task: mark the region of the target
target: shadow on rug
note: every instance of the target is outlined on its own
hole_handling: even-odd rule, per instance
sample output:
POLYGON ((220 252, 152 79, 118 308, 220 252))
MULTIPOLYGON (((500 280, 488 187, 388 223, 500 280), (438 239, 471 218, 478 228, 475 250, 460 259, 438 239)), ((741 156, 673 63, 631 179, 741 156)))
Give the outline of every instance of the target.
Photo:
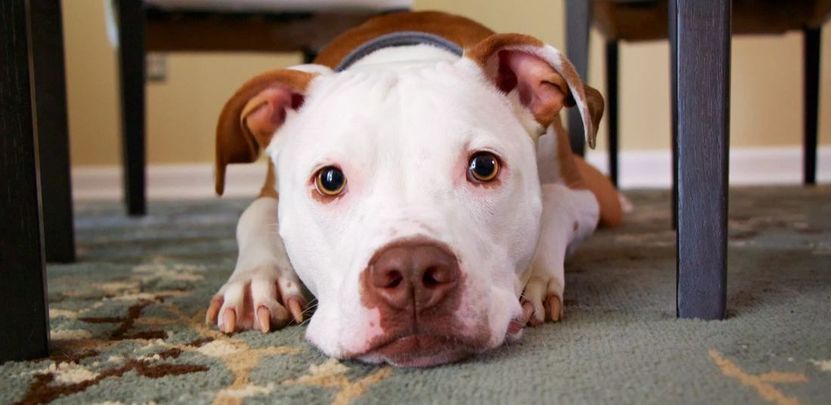
POLYGON ((669 194, 657 191, 628 193, 637 207, 622 228, 597 233, 568 264, 564 322, 528 329, 520 341, 461 363, 424 370, 397 369, 329 360, 303 340, 304 327, 296 326, 268 334, 248 332, 227 336, 204 324, 204 313, 210 298, 229 276, 235 260, 234 223, 249 201, 229 200, 154 203, 147 218, 125 219, 118 204, 81 202, 77 208, 79 263, 48 266, 52 356, 46 360, 0 364, 0 402, 146 402, 217 403, 257 402, 304 403, 551 403, 718 402, 828 403, 831 387, 831 187, 811 188, 734 189, 731 193, 728 320, 708 322, 675 319, 674 233, 669 228, 669 194))

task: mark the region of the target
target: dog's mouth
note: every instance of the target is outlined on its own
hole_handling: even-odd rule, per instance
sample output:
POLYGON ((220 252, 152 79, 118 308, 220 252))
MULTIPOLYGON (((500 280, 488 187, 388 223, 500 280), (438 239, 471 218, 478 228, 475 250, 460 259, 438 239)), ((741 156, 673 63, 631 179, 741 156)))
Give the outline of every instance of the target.
POLYGON ((396 366, 405 367, 430 367, 462 360, 486 349, 481 341, 457 336, 444 336, 425 334, 413 334, 409 335, 384 338, 377 343, 372 344, 370 348, 364 352, 349 357, 371 363, 379 363, 386 362, 396 366))

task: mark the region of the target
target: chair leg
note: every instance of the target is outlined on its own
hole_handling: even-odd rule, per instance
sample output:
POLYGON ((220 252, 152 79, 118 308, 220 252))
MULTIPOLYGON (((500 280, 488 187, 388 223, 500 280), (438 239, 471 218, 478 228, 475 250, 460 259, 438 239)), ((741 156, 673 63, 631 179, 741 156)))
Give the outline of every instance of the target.
POLYGON ((677 316, 684 318, 723 319, 725 313, 726 287, 728 170, 731 13, 731 0, 671 0, 670 18, 675 20, 670 26, 675 30, 672 43, 673 70, 677 113, 678 180, 677 285, 677 316))
POLYGON ((122 141, 124 172, 123 174, 125 199, 128 215, 138 216, 146 214, 145 179, 145 82, 144 16, 143 1, 119 0, 116 2, 119 33, 119 67, 121 86, 121 99, 122 141))
POLYGON ((804 142, 803 179, 805 185, 816 185, 817 150, 818 134, 818 115, 820 68, 821 34, 821 28, 804 28, 804 35, 804 142))
POLYGON ((71 262, 75 260, 75 254, 68 135, 66 101, 66 93, 61 13, 61 3, 51 0, 30 0, 30 12, 34 94, 39 157, 41 173, 41 184, 46 260, 52 262, 71 262))
MULTIPOLYGON (((676 124, 673 124, 673 128, 671 132, 671 163, 672 167, 671 202, 671 229, 677 230, 678 224, 678 173, 679 169, 678 158, 677 128, 676 124)), ((673 122, 677 122, 677 119, 673 119, 673 122)))
POLYGON ((618 141, 619 133, 618 123, 619 115, 619 102, 618 98, 619 90, 619 44, 616 40, 611 40, 606 43, 606 73, 607 93, 608 117, 607 121, 608 127, 608 142, 609 176, 613 184, 617 187, 618 183, 619 157, 618 155, 619 149, 618 141))
POLYGON ((309 64, 313 63, 316 58, 318 54, 318 51, 310 48, 303 48, 302 50, 303 60, 305 64, 309 64))
MULTIPOLYGON (((678 128, 678 95, 677 74, 678 68, 677 53, 673 51, 676 48, 672 48, 670 54, 670 65, 671 117, 671 167, 672 171, 671 182, 671 229, 677 230, 678 198, 678 144, 677 140, 678 128)), ((668 34, 671 47, 675 47, 677 43, 677 27, 675 1, 670 1, 668 7, 669 15, 668 34)))
POLYGON ((0 228, 4 234, 0 238, 0 317, 5 325, 0 329, 0 363, 12 360, 23 360, 47 356, 49 343, 49 326, 44 259, 38 178, 37 155, 30 90, 26 0, 8 0, 0 2, 0 90, 0 171, 4 179, 0 182, 0 228))
MULTIPOLYGON (((589 31, 591 17, 591 2, 583 0, 566 0, 566 42, 566 51, 578 74, 586 81, 588 71, 589 31)), ((582 121, 578 110, 573 108, 568 110, 568 127, 571 145, 574 152, 582 156, 585 152, 585 142, 582 125, 582 121)))

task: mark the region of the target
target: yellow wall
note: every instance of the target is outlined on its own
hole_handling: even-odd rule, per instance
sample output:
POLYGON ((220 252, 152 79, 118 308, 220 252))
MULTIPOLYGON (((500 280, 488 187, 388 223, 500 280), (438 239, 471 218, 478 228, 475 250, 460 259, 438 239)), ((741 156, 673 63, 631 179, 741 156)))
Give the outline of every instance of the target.
MULTIPOLYGON (((298 63, 299 55, 209 54, 177 54, 168 56, 168 81, 148 84, 147 103, 148 158, 150 163, 212 162, 214 125, 222 104, 238 85, 254 74, 270 68, 298 63)), ((120 134, 115 51, 107 41, 102 0, 63 0, 72 163, 76 165, 111 165, 120 162, 120 134)), ((733 40, 731 143, 735 148, 801 144, 802 78, 801 36, 796 32, 778 37, 741 37, 733 40)), ((625 44, 621 45, 621 143, 623 149, 667 149, 669 142, 669 87, 668 44, 664 42, 625 44)), ((520 32, 534 35, 559 48, 564 49, 563 0, 527 0, 520 3, 495 0, 416 0, 416 9, 437 9, 467 15, 500 32, 520 32)), ((820 116, 831 117, 831 33, 827 23, 822 40, 822 75, 820 116)), ((593 32, 589 84, 604 89, 602 38, 593 32)), ((831 122, 824 118, 819 125, 822 144, 831 144, 831 122)), ((605 137, 601 135, 600 150, 604 147, 605 137)))

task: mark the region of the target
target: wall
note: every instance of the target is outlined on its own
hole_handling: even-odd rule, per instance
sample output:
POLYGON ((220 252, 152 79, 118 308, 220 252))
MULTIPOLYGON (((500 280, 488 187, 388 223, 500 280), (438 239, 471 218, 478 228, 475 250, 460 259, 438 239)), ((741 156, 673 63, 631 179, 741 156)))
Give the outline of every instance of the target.
MULTIPOLYGON (((148 161, 152 164, 212 162, 213 157, 213 135, 216 118, 226 98, 246 79, 263 70, 299 63, 299 55, 207 54, 176 53, 168 56, 168 81, 147 84, 148 161)), ((115 51, 107 40, 102 0, 63 0, 72 163, 77 166, 114 165, 120 161, 120 135, 115 51)), ((801 144, 802 79, 801 34, 792 33, 783 36, 741 37, 733 40, 731 144, 735 147, 763 147, 801 144)), ((664 42, 625 44, 621 45, 621 145, 624 150, 666 149, 669 144, 669 87, 668 44, 664 42)), ((516 2, 493 0, 416 0, 415 9, 438 9, 469 16, 500 32, 520 32, 533 35, 564 50, 563 0, 527 0, 519 8, 516 2)), ((824 145, 831 143, 831 59, 831 29, 823 31, 820 140, 824 145)), ((589 83, 602 90, 604 86, 602 74, 603 65, 602 38, 593 32, 589 83)), ((601 136, 599 149, 605 148, 605 136, 601 136)))

